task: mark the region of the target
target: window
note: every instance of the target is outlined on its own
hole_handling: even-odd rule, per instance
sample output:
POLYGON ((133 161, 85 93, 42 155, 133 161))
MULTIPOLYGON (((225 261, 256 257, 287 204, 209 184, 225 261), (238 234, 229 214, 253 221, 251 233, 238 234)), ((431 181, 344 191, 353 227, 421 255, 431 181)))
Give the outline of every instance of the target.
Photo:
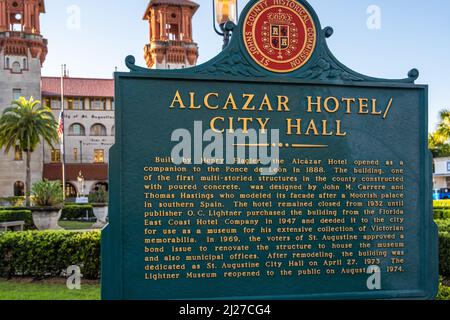
POLYGON ((25 194, 25 186, 23 182, 21 181, 16 181, 14 185, 14 196, 19 197, 24 196, 25 194))
POLYGON ((115 136, 115 126, 113 125, 111 129, 111 136, 115 136))
POLYGON ((51 162, 53 163, 57 163, 61 162, 61 154, 60 150, 54 149, 52 150, 51 151, 51 162))
POLYGON ((10 58, 8 57, 6 57, 5 60, 4 68, 7 69, 11 68, 10 67, 10 58))
POLYGON ((12 65, 11 72, 14 73, 21 73, 22 70, 21 69, 20 63, 16 61, 16 63, 15 61, 12 65))
POLYGON ((95 149, 94 152, 94 163, 104 163, 104 150, 102 149, 95 149))
POLYGON ((78 148, 75 147, 73 150, 73 153, 74 161, 78 161, 78 148))
POLYGON ((84 110, 84 99, 82 98, 73 98, 73 110, 84 110))
POLYGON ((67 109, 70 110, 84 110, 84 99, 80 98, 68 98, 67 101, 67 109))
POLYGON ((17 161, 22 161, 23 159, 23 154, 21 149, 19 145, 16 145, 15 147, 14 160, 17 161))
POLYGON ((76 124, 72 124, 69 128, 69 135, 72 136, 85 136, 85 127, 82 125, 78 123, 74 123, 76 124))
POLYGON ((19 99, 22 95, 22 90, 20 89, 13 89, 13 100, 15 101, 19 99))
POLYGON ((67 108, 68 110, 72 110, 74 109, 73 106, 73 101, 75 101, 71 98, 67 99, 67 108))
POLYGON ((447 162, 447 172, 450 172, 450 162, 447 162))
POLYGON ((60 100, 59 98, 52 98, 50 104, 51 109, 57 109, 55 110, 61 109, 61 105, 60 100))
POLYGON ((111 100, 111 110, 113 110, 114 112, 115 108, 115 101, 113 100, 111 100))
POLYGON ((175 41, 178 40, 179 31, 178 30, 178 25, 176 24, 170 24, 169 27, 169 40, 175 41))
POLYGON ((107 131, 105 126, 101 124, 95 124, 91 127, 90 134, 92 136, 105 136, 107 135, 107 131))
POLYGON ((95 99, 91 99, 90 102, 90 109, 93 110, 105 110, 106 108, 106 99, 102 98, 97 98, 95 99))
POLYGON ((23 61, 23 69, 28 69, 28 62, 26 58, 24 58, 23 61))
POLYGON ((19 23, 14 23, 12 26, 12 30, 18 32, 22 32, 22 25, 19 23))

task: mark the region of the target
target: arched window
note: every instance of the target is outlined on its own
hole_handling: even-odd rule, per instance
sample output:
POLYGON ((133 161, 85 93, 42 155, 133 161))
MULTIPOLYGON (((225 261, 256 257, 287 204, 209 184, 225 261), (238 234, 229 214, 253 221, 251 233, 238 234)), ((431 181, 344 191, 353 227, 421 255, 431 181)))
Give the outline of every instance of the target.
POLYGON ((5 69, 9 69, 10 67, 10 59, 11 58, 7 57, 5 59, 5 69))
POLYGON ((98 182, 97 184, 96 182, 92 188, 92 192, 96 192, 103 191, 108 192, 109 188, 108 183, 104 182, 98 182))
POLYGON ((113 125, 111 129, 111 136, 115 136, 115 126, 113 125))
POLYGON ((95 124, 91 127, 90 131, 90 135, 93 136, 105 136, 107 135, 107 131, 105 126, 101 124, 95 124))
POLYGON ((82 125, 78 123, 73 123, 69 128, 69 135, 72 136, 84 136, 86 135, 85 131, 85 127, 82 125))
POLYGON ((66 198, 76 198, 77 196, 77 191, 75 187, 72 183, 66 183, 65 192, 65 193, 66 198))
POLYGON ((16 63, 15 61, 12 65, 11 71, 12 69, 12 73, 21 73, 21 68, 20 63, 16 61, 16 63))
POLYGON ((28 65, 27 60, 25 57, 23 60, 23 69, 28 69, 28 65))
POLYGON ((24 196, 25 194, 25 186, 23 182, 21 181, 16 181, 14 185, 14 196, 24 196))

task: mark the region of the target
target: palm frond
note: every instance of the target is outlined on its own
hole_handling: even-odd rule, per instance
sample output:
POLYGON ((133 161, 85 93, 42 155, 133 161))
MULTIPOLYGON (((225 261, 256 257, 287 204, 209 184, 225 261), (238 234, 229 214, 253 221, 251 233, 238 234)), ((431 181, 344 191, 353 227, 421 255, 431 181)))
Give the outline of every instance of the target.
POLYGON ((51 145, 53 143, 58 141, 57 128, 57 122, 50 109, 41 105, 40 100, 35 100, 32 97, 28 100, 21 96, 19 99, 13 102, 11 107, 5 109, 0 120, 0 147, 5 147, 5 152, 8 152, 18 144, 22 151, 30 151, 35 150, 42 138, 51 145))

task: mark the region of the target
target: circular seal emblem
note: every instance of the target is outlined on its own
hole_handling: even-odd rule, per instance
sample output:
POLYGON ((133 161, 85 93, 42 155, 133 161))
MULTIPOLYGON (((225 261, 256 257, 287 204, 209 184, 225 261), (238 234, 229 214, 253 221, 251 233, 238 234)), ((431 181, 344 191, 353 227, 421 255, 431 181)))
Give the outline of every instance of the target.
POLYGON ((317 37, 315 25, 311 15, 302 4, 294 0, 260 0, 250 10, 244 20, 243 33, 243 40, 250 56, 262 67, 273 72, 282 73, 286 73, 294 71, 306 64, 313 54, 316 44, 317 37))

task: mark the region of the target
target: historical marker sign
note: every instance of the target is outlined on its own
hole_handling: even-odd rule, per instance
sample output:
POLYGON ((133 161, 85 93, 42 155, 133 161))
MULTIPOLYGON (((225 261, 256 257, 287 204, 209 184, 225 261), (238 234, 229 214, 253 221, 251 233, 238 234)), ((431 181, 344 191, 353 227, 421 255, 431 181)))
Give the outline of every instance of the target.
POLYGON ((291 299, 362 298, 434 298, 437 290, 437 231, 431 215, 431 160, 427 148, 427 86, 414 84, 419 72, 412 70, 404 80, 376 79, 359 74, 340 64, 327 48, 325 39, 333 34, 331 28, 322 29, 315 13, 307 2, 299 0, 251 1, 243 12, 241 21, 228 48, 213 60, 196 68, 179 71, 154 71, 135 66, 133 57, 126 58, 131 73, 116 73, 116 144, 111 150, 110 223, 102 234, 102 293, 104 299, 141 299, 282 298, 291 299))

